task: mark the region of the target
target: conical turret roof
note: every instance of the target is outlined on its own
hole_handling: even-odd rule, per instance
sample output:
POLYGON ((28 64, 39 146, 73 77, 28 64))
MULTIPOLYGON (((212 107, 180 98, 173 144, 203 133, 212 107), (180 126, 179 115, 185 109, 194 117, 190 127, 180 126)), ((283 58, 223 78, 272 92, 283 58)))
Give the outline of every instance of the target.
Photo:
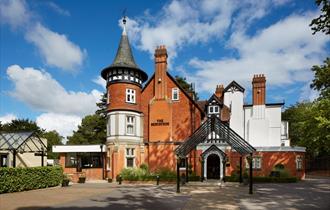
POLYGON ((121 37, 119 46, 117 52, 116 56, 111 66, 112 67, 119 66, 117 67, 122 67, 139 68, 135 62, 132 52, 126 32, 125 27, 121 37))
POLYGON ((146 81, 148 77, 146 73, 138 67, 138 66, 135 62, 131 48, 128 37, 126 32, 126 28, 125 25, 126 21, 125 19, 123 20, 124 26, 120 41, 115 58, 112 64, 106 68, 102 70, 101 75, 104 79, 106 79, 108 70, 111 69, 118 68, 122 68, 133 69, 141 73, 143 82, 144 81, 146 81))

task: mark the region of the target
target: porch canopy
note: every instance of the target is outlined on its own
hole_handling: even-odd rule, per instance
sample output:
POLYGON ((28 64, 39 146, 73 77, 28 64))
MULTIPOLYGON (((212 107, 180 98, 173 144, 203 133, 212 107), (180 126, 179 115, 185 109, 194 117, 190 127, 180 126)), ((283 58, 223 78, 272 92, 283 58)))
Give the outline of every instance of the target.
POLYGON ((175 153, 180 158, 185 158, 192 150, 196 148, 197 145, 206 141, 223 141, 227 143, 233 149, 242 155, 251 154, 257 150, 252 146, 227 125, 222 122, 218 117, 212 116, 207 119, 189 138, 176 148, 175 153), (213 139, 207 139, 210 135, 216 137, 213 139))
POLYGON ((35 153, 37 153, 35 155, 41 156, 41 164, 43 167, 44 163, 44 156, 46 156, 47 147, 47 143, 42 140, 37 134, 35 131, 24 131, 22 132, 0 132, 0 151, 11 151, 13 154, 13 167, 16 167, 16 156, 17 152, 24 153, 28 152, 35 153))
MULTIPOLYGON (((175 152, 178 158, 178 160, 182 159, 187 158, 187 155, 201 143, 206 142, 214 143, 219 142, 224 142, 228 144, 231 148, 241 154, 240 161, 240 181, 242 181, 242 156, 246 155, 250 155, 249 161, 250 169, 250 189, 249 191, 252 195, 252 154, 257 150, 246 141, 232 129, 228 125, 223 123, 219 118, 214 115, 203 122, 201 126, 186 140, 180 145, 176 148, 175 152)), ((177 186, 177 190, 179 193, 179 182, 180 177, 178 175, 177 186)))

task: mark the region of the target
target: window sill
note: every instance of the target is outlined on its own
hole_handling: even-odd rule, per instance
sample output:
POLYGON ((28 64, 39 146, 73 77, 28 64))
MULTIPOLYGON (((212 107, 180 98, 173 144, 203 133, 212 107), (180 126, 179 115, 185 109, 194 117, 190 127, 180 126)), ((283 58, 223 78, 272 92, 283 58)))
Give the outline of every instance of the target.
POLYGON ((136 102, 130 102, 126 101, 126 104, 134 105, 138 105, 137 104, 136 102))

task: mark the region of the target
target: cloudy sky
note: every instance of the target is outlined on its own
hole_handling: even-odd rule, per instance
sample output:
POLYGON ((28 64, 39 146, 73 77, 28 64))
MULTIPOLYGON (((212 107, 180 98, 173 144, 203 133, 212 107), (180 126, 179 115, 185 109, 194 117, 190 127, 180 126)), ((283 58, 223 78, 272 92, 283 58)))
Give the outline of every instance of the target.
POLYGON ((194 82, 201 99, 207 99, 218 84, 227 85, 230 81, 235 80, 246 88, 245 103, 251 103, 251 79, 254 74, 265 74, 267 79, 267 102, 284 102, 289 106, 303 100, 313 100, 318 93, 310 90, 309 85, 313 75, 310 69, 313 65, 320 65, 330 52, 330 38, 322 34, 313 35, 308 25, 320 13, 313 0, 225 0, 155 1, 151 0, 139 1, 80 1, 76 0, 38 1, 2 0, 0 6, 0 121, 7 122, 16 118, 28 118, 36 121, 39 126, 48 130, 56 130, 64 136, 69 136, 81 121, 82 117, 95 111, 97 102, 104 91, 104 81, 99 77, 101 69, 111 64, 116 52, 121 33, 121 18, 124 9, 128 17, 127 28, 136 61, 150 76, 154 72, 153 53, 156 46, 166 45, 169 56, 169 70, 171 74, 186 77, 189 82, 194 82))

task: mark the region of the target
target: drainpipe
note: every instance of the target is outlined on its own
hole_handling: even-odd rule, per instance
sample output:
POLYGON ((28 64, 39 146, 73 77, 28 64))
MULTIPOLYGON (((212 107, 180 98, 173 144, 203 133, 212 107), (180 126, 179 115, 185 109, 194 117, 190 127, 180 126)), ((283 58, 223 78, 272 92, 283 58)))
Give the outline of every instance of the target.
POLYGON ((102 178, 104 181, 104 163, 103 159, 104 159, 103 149, 103 145, 101 143, 100 147, 101 151, 101 158, 102 172, 102 178))

